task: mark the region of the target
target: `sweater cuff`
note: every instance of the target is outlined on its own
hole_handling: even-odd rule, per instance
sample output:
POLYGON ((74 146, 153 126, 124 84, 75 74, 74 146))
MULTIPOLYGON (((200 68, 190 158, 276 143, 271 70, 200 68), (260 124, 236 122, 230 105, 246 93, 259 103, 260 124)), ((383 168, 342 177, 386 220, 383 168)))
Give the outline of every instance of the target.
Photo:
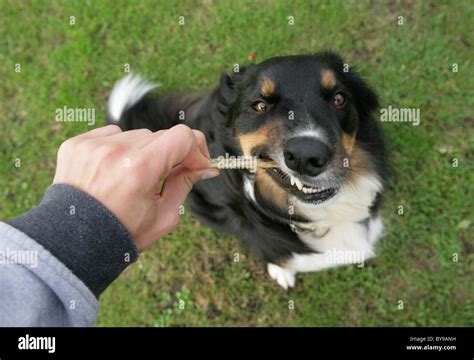
POLYGON ((39 206, 17 217, 6 222, 24 233, 39 243, 58 259, 78 277, 91 291, 98 298, 103 291, 114 281, 127 266, 138 259, 138 251, 130 235, 116 217, 97 200, 88 194, 70 185, 64 184, 54 184, 48 188, 39 206))

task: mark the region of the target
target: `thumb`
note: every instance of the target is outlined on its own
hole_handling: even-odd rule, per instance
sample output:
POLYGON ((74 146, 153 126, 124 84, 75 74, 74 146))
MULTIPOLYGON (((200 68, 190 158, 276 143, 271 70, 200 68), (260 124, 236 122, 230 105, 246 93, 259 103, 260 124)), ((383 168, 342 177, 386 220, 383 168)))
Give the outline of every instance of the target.
POLYGON ((180 215, 179 212, 180 206, 183 205, 193 186, 198 182, 202 180, 211 178, 219 175, 219 171, 216 169, 209 169, 197 171, 191 171, 182 166, 177 166, 172 171, 169 176, 165 179, 162 191, 158 199, 158 215, 157 224, 158 238, 163 236, 175 228, 179 222, 180 215))

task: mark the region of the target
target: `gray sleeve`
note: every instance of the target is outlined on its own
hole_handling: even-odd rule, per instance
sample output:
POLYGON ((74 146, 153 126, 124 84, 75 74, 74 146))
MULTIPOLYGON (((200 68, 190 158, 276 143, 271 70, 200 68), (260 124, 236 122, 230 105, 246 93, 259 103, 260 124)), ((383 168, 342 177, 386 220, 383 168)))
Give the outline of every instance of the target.
POLYGON ((0 326, 88 326, 94 323, 98 308, 97 300, 103 290, 132 262, 138 258, 138 252, 129 234, 118 220, 98 201, 87 194, 71 186, 64 184, 57 184, 49 187, 39 206, 5 223, 0 222, 0 326))

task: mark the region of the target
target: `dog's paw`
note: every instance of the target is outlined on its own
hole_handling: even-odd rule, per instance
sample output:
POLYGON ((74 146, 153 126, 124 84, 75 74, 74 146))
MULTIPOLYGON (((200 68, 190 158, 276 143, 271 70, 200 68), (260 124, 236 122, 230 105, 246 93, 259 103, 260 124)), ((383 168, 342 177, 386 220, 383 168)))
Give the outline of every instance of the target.
POLYGON ((267 270, 271 278, 277 281, 277 283, 281 286, 286 290, 289 287, 294 287, 295 283, 295 277, 296 273, 294 270, 286 269, 271 263, 267 263, 267 270))

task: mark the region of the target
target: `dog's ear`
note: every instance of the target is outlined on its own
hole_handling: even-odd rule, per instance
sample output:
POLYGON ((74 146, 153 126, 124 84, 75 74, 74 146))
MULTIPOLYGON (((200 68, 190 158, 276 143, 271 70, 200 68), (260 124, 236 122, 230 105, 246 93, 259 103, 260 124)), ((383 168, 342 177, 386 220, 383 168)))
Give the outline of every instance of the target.
POLYGON ((224 71, 221 72, 220 82, 217 93, 218 104, 218 108, 221 113, 227 113, 232 106, 235 102, 237 98, 238 89, 238 85, 244 77, 244 75, 247 71, 252 65, 246 67, 240 67, 239 72, 232 72, 232 75, 230 76, 224 71))
POLYGON ((236 99, 236 84, 234 80, 227 73, 223 71, 221 74, 220 81, 217 93, 218 107, 221 112, 227 112, 228 110, 234 103, 236 99))
POLYGON ((363 118, 369 115, 372 111, 376 110, 379 106, 379 102, 378 97, 374 91, 369 87, 362 77, 360 77, 354 70, 350 70, 347 72, 343 72, 343 76, 344 76, 346 80, 346 84, 349 88, 351 92, 354 99, 355 104, 360 116, 363 118))
POLYGON ((344 64, 343 65, 343 60, 341 56, 338 54, 334 52, 330 51, 326 51, 324 52, 320 52, 316 53, 313 55, 318 61, 319 62, 324 64, 328 66, 333 69, 342 69, 344 64))

